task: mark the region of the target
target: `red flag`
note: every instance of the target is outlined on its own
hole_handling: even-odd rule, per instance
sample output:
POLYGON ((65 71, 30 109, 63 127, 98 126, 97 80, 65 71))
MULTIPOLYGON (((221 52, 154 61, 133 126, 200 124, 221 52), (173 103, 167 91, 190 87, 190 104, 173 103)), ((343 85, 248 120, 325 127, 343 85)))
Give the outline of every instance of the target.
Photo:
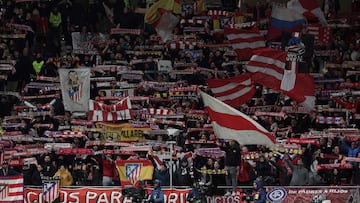
POLYGON ((268 88, 274 89, 279 91, 284 72, 287 53, 286 52, 270 48, 263 48, 255 51, 253 56, 251 58, 246 67, 249 72, 253 73, 251 77, 254 82, 262 85, 268 88))
POLYGON ((215 98, 210 96, 206 93, 200 92, 205 105, 206 106, 211 120, 215 135, 221 139, 231 139, 235 140, 241 144, 246 145, 266 145, 270 146, 274 145, 276 141, 274 135, 269 132, 259 124, 246 115, 226 104, 215 98))
POLYGON ((208 85, 211 90, 214 94, 215 97, 221 101, 233 107, 238 107, 246 103, 252 98, 256 91, 253 84, 249 74, 246 74, 238 76, 232 78, 224 79, 213 79, 207 80, 208 85))
POLYGON ((236 52, 238 56, 241 60, 249 60, 253 54, 253 50, 259 48, 265 47, 265 41, 264 36, 260 34, 259 30, 257 28, 247 29, 242 29, 226 28, 225 27, 224 32, 226 36, 233 48, 236 52))
POLYGON ((268 88, 281 92, 300 104, 310 109, 313 109, 315 105, 315 87, 313 78, 308 74, 304 74, 296 73, 297 62, 290 62, 290 70, 285 70, 287 52, 273 49, 271 48, 264 48, 255 51, 254 54, 250 60, 247 65, 247 70, 253 73, 251 77, 254 83, 260 84, 268 88))

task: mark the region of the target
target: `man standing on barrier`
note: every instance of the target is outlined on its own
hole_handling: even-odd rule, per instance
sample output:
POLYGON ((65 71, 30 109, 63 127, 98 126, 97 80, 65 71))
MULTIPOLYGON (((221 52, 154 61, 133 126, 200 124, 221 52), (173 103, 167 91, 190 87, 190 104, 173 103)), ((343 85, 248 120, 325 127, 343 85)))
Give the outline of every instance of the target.
POLYGON ((240 164, 241 156, 241 152, 240 148, 238 144, 235 140, 230 140, 229 145, 225 145, 223 149, 226 153, 225 162, 225 170, 227 171, 226 180, 226 185, 231 187, 225 195, 226 196, 233 195, 235 194, 237 185, 239 168, 240 164))
POLYGON ((150 195, 149 196, 148 200, 146 201, 149 203, 162 203, 166 202, 164 200, 164 194, 161 188, 161 184, 160 180, 156 179, 155 181, 154 179, 154 188, 150 195))

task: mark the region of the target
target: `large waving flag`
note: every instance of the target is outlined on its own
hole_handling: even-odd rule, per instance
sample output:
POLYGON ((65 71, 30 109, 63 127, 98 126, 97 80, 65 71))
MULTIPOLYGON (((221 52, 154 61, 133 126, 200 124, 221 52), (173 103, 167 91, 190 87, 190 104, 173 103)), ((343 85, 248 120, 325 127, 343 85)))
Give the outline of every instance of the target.
POLYGON ((315 19, 317 18, 320 22, 323 25, 327 25, 327 21, 325 17, 323 12, 315 0, 292 0, 287 3, 287 8, 293 9, 294 10, 299 13, 303 14, 306 18, 310 20, 315 19))
POLYGON ((0 203, 9 203, 7 202, 16 203, 23 203, 24 199, 24 193, 23 195, 24 189, 23 176, 2 176, 4 177, 0 177, 0 203))
POLYGON ((301 14, 291 9, 282 7, 274 6, 273 5, 270 21, 269 29, 267 37, 268 40, 272 40, 281 37, 283 31, 292 32, 299 32, 306 23, 306 21, 305 17, 301 14))
POLYGON ((231 139, 235 140, 241 144, 246 145, 264 145, 271 146, 275 144, 275 139, 274 135, 269 132, 259 124, 248 116, 228 105, 213 97, 212 97, 205 93, 200 91, 204 103, 207 108, 214 131, 216 136, 221 139, 231 139))
POLYGON ((179 18, 174 15, 173 12, 178 15, 181 11, 180 7, 181 8, 179 0, 158 0, 153 3, 151 7, 147 9, 146 14, 145 12, 144 22, 153 26, 157 32, 158 34, 164 42, 170 39, 170 38, 172 31, 176 26, 179 21, 179 18))
POLYGON ((263 48, 255 51, 254 50, 254 54, 246 66, 246 68, 249 72, 253 73, 251 77, 255 83, 256 83, 275 90, 280 91, 281 81, 282 81, 286 64, 286 60, 287 52, 274 49, 270 48, 263 48))
POLYGON ((125 186, 129 185, 136 186, 140 180, 151 180, 153 177, 154 167, 151 161, 149 160, 119 160, 117 161, 116 162, 116 167, 118 171, 122 187, 123 186, 125 186))
POLYGON ((287 52, 273 49, 271 48, 265 48, 254 51, 254 54, 248 63, 246 67, 248 71, 252 73, 251 77, 254 83, 260 84, 266 87, 280 92, 288 96, 295 101, 300 104, 310 109, 313 109, 315 105, 315 88, 313 79, 311 75, 297 73, 297 62, 289 62, 289 67, 290 68, 286 69, 286 60, 287 52))
POLYGON ((250 74, 245 74, 234 77, 225 79, 211 79, 207 80, 208 86, 211 90, 216 98, 221 101, 233 107, 239 107, 244 104, 248 102, 255 94, 256 90, 251 79, 250 74))
POLYGON ((265 47, 265 41, 264 36, 260 34, 259 30, 256 28, 247 29, 225 28, 224 33, 229 41, 233 48, 236 52, 238 56, 241 60, 249 60, 253 54, 253 50, 258 48, 262 48, 265 47))

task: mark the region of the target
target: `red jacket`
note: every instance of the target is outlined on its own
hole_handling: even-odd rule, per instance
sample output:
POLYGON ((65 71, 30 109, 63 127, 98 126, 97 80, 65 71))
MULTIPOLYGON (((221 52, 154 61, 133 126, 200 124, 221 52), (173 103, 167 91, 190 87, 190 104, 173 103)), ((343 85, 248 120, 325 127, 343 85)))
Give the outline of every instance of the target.
POLYGON ((114 176, 114 163, 108 160, 104 160, 102 161, 103 165, 103 176, 112 177, 114 176))

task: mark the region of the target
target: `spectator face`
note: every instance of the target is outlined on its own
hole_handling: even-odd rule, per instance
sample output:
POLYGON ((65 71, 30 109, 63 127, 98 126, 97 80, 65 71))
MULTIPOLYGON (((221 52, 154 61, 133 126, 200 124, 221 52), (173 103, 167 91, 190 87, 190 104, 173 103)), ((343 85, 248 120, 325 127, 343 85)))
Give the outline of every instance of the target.
POLYGON ((264 162, 265 160, 265 159, 262 155, 259 159, 260 162, 264 162))
POLYGON ((254 189, 257 189, 257 185, 254 181, 253 185, 254 189))
POLYGON ((220 167, 220 165, 218 161, 215 161, 214 163, 214 167, 215 169, 219 169, 220 167))
POLYGON ((335 146, 334 149, 334 154, 339 154, 340 152, 340 148, 337 146, 335 146))
POLYGON ((42 166, 41 165, 37 165, 37 169, 39 172, 43 170, 42 166))
POLYGON ((300 158, 297 162, 298 165, 303 165, 303 163, 301 159, 300 158))
POLYGON ((160 166, 160 171, 166 171, 166 167, 163 165, 160 166))
POLYGON ((208 166, 212 166, 214 164, 212 159, 208 159, 207 164, 208 166))
POLYGON ((45 156, 44 159, 45 162, 47 163, 51 161, 51 160, 50 156, 45 156))
POLYGON ((354 142, 351 143, 351 148, 354 148, 352 149, 356 148, 356 143, 354 142))
POLYGON ((61 165, 59 168, 60 171, 64 171, 66 169, 64 165, 61 165))

